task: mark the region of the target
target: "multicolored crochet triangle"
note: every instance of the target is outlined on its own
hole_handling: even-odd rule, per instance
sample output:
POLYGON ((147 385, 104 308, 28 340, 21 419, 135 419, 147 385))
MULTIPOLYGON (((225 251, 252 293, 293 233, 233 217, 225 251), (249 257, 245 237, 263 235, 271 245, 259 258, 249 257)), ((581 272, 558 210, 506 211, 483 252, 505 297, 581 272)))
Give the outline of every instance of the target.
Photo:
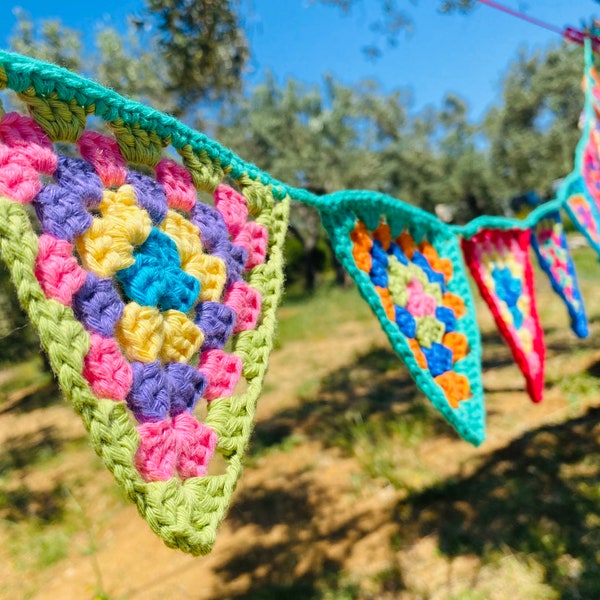
POLYGON ((463 237, 462 243, 465 259, 482 296, 490 308, 499 330, 511 349, 515 360, 526 378, 527 391, 534 402, 541 402, 544 384, 544 370, 545 348, 542 331, 536 307, 532 265, 529 256, 530 230, 492 230, 488 229, 480 232, 468 239, 463 237))
POLYGON ((573 260, 570 254, 564 227, 559 210, 548 214, 546 218, 537 222, 532 232, 531 242, 541 268, 548 276, 553 289, 566 304, 571 321, 571 328, 580 339, 589 335, 588 322, 573 260))
POLYGON ((34 324, 60 384, 87 426, 92 444, 152 528, 171 546, 196 554, 209 552, 238 478, 272 344, 277 308, 283 285, 283 244, 287 226, 289 198, 274 199, 272 188, 227 163, 224 153, 215 154, 199 135, 169 119, 53 67, 11 55, 1 55, 0 86, 15 89, 31 116, 10 112, 0 118, 0 253, 10 270, 20 300, 34 324), (107 134, 86 129, 86 118, 93 113, 105 119, 107 134), (211 471, 211 460, 216 451, 225 461, 224 469, 211 471), (171 144, 180 155, 180 162, 168 157, 162 150, 171 144), (206 419, 194 416, 203 403, 206 419))
POLYGON ((337 257, 357 284, 361 293, 376 314, 394 349, 406 364, 417 384, 451 425, 468 441, 478 446, 485 437, 485 415, 481 377, 481 349, 473 302, 461 258, 458 238, 432 215, 381 194, 366 192, 341 192, 324 198, 318 206, 337 257))

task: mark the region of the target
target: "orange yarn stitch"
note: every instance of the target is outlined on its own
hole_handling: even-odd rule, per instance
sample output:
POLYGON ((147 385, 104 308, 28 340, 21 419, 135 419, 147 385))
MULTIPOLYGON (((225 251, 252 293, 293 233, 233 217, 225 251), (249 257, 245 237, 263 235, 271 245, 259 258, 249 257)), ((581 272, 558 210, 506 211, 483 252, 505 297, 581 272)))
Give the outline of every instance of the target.
POLYGON ((373 232, 373 239, 379 241, 386 252, 388 250, 391 242, 391 232, 390 228, 388 224, 384 222, 380 222, 377 228, 373 232))
POLYGON ((427 361, 425 356, 421 349, 420 344, 414 339, 408 338, 408 342, 417 362, 418 366, 423 369, 427 369, 427 361))
POLYGON ((391 321, 395 321, 395 312, 393 300, 389 291, 387 288, 383 288, 379 286, 375 286, 376 291, 380 297, 381 301, 387 316, 391 321))
POLYGON ((468 400, 470 396, 470 385, 466 376, 453 371, 449 371, 434 378, 435 382, 443 389, 449 403, 452 408, 458 408, 460 401, 468 400))
POLYGON ((401 248, 408 259, 411 260, 416 249, 416 245, 413 238, 408 232, 404 231, 396 240, 396 242, 401 248))
POLYGON ((453 363, 467 356, 469 348, 467 339, 465 335, 459 332, 449 332, 444 335, 442 343, 453 352, 453 363))
POLYGON ((461 297, 454 294, 450 292, 446 292, 443 296, 442 301, 443 306, 447 307, 453 310, 457 318, 460 318, 466 314, 466 307, 464 301, 461 297))
POLYGON ((350 235, 350 236, 354 244, 352 252, 355 261, 359 269, 368 273, 370 272, 372 265, 372 258, 370 252, 373 242, 364 223, 359 220, 350 235))

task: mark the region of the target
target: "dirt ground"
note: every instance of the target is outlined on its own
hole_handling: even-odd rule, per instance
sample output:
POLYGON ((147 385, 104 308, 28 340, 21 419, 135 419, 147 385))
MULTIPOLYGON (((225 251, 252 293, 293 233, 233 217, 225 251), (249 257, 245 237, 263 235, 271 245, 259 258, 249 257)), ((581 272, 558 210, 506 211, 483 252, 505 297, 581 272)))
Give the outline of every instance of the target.
POLYGON ((274 353, 259 407, 251 454, 212 554, 198 559, 166 548, 116 490, 111 478, 85 443, 83 425, 65 402, 32 404, 0 413, 0 446, 5 453, 0 529, 0 598, 41 600, 76 599, 213 600, 231 598, 372 598, 484 600, 528 598, 577 598, 576 590, 591 590, 589 579, 599 575, 598 515, 588 499, 600 493, 597 486, 600 400, 593 387, 600 365, 600 321, 593 322, 590 340, 579 341, 565 331, 564 322, 548 330, 547 388, 544 402, 534 407, 524 394, 522 378, 509 353, 493 331, 489 317, 483 311, 485 381, 489 419, 487 441, 477 449, 462 441, 432 413, 426 417, 435 424, 421 440, 382 446, 403 484, 396 486, 372 460, 362 438, 339 445, 339 418, 385 418, 396 410, 392 397, 382 408, 371 398, 374 385, 395 390, 406 400, 418 395, 402 366, 393 367, 386 340, 374 322, 345 322, 319 340, 290 342, 274 353), (60 542, 64 551, 59 557, 47 556, 38 549, 60 542), (368 413, 358 417, 350 410, 366 407, 368 413), (572 376, 574 391, 562 384, 572 376), (47 452, 39 461, 40 447, 47 452))

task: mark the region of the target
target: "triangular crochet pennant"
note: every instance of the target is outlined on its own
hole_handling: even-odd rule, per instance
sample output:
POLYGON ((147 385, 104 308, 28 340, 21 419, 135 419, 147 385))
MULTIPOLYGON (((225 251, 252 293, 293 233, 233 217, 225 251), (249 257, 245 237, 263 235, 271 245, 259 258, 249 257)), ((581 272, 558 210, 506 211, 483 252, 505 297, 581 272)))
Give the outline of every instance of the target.
POLYGON ((582 116, 584 123, 584 134, 581 141, 582 147, 578 149, 577 163, 580 163, 580 170, 588 192, 595 204, 596 209, 600 212, 600 135, 599 111, 600 87, 596 68, 592 67, 587 70, 587 75, 583 81, 583 87, 586 92, 586 106, 582 116))
POLYGON ((406 364, 417 384, 442 414, 456 429, 462 437, 474 444, 480 444, 485 435, 479 332, 476 323, 473 303, 461 258, 458 239, 451 230, 429 214, 381 194, 365 192, 342 192, 321 198, 318 207, 337 257, 356 282, 361 293, 377 316, 395 351, 406 364))
POLYGON ((598 123, 594 120, 594 125, 590 130, 589 138, 585 146, 582 157, 582 173, 585 184, 588 191, 595 204, 597 211, 600 211, 600 159, 598 151, 598 145, 600 133, 598 130, 598 123))
POLYGON ((485 229, 461 241, 466 262, 475 280, 480 292, 490 309, 500 332, 510 347, 514 357, 525 377, 527 390, 532 400, 538 403, 542 398, 544 383, 544 369, 545 347, 536 307, 532 267, 529 256, 530 231, 517 229, 499 230, 485 229))
POLYGON ((600 257, 600 191, 598 187, 600 172, 600 156, 598 152, 598 112, 597 97, 599 92, 597 75, 593 66, 593 56, 590 48, 587 44, 586 49, 586 68, 583 84, 585 92, 585 105, 582 115, 581 123, 583 129, 581 138, 577 146, 573 170, 565 179, 558 191, 558 197, 561 205, 577 228, 600 257))
POLYGON ((571 320, 571 327, 578 337, 588 337, 588 323, 573 261, 568 246, 564 228, 559 211, 554 211, 541 220, 537 222, 532 232, 531 242, 537 256, 541 268, 548 276, 554 290, 566 304, 571 320))
POLYGON ((565 199, 563 207, 576 227, 587 240, 590 245, 600 257, 600 214, 592 198, 582 177, 573 175, 568 177, 568 182, 565 186, 563 191, 565 199))
POLYGON ((0 85, 25 90, 20 96, 32 116, 9 112, 0 118, 0 254, 10 271, 20 300, 35 327, 62 389, 81 415, 96 451, 155 532, 169 545, 197 555, 209 552, 239 476, 271 347, 283 278, 282 248, 288 221, 289 198, 275 199, 271 188, 228 163, 231 155, 207 145, 205 138, 170 119, 46 64, 26 61, 26 69, 18 69, 19 56, 0 67, 0 85), (110 135, 86 129, 86 117, 93 113, 107 121, 110 135), (69 155, 63 154, 59 142, 68 142, 69 155), (162 150, 172 142, 175 150, 168 155, 162 150), (204 410, 206 419, 195 416, 204 410))

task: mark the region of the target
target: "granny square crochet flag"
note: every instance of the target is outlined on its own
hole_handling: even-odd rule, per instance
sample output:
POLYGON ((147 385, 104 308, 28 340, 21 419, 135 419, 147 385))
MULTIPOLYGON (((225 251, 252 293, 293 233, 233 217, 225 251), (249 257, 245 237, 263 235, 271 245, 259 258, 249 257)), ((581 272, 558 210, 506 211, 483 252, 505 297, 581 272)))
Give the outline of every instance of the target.
POLYGON ((476 323, 473 303, 462 261, 458 239, 450 230, 430 214, 380 194, 363 192, 342 192, 329 196, 321 206, 323 222, 331 239, 337 257, 356 282, 361 293, 376 314, 394 349, 406 364, 416 382, 436 407, 466 440, 478 445, 484 438, 485 416, 481 378, 480 336, 476 323))
POLYGON ((96 450, 148 522, 167 544, 196 554, 209 552, 239 475, 272 342, 276 308, 282 289, 282 247, 287 225, 288 199, 275 200, 270 187, 227 165, 223 155, 213 156, 184 130, 143 114, 142 108, 96 87, 81 93, 81 84, 39 76, 50 67, 33 62, 40 72, 26 72, 11 58, 0 70, 0 85, 14 87, 30 115, 8 112, 0 118, 0 253, 10 269, 20 300, 36 328, 63 390, 82 417, 96 450), (90 113, 104 118, 106 134, 85 128, 90 113), (211 472, 211 460, 217 453, 225 467, 211 472), (181 160, 175 160, 162 150, 171 144, 181 160), (199 403, 204 404, 205 420, 197 419, 199 403))
POLYGON ((559 211, 553 211, 544 219, 537 222, 532 232, 532 245, 542 269, 548 276, 554 290, 566 304, 571 320, 571 327, 578 337, 588 337, 588 323, 573 261, 568 246, 563 224, 559 211))
POLYGON ((496 230, 490 229, 481 231, 469 239, 464 238, 462 242, 465 259, 482 296, 488 305, 500 332, 512 350, 515 359, 526 379, 527 391, 534 402, 541 402, 544 384, 544 370, 545 348, 535 300, 533 273, 529 255, 530 230, 496 230))

